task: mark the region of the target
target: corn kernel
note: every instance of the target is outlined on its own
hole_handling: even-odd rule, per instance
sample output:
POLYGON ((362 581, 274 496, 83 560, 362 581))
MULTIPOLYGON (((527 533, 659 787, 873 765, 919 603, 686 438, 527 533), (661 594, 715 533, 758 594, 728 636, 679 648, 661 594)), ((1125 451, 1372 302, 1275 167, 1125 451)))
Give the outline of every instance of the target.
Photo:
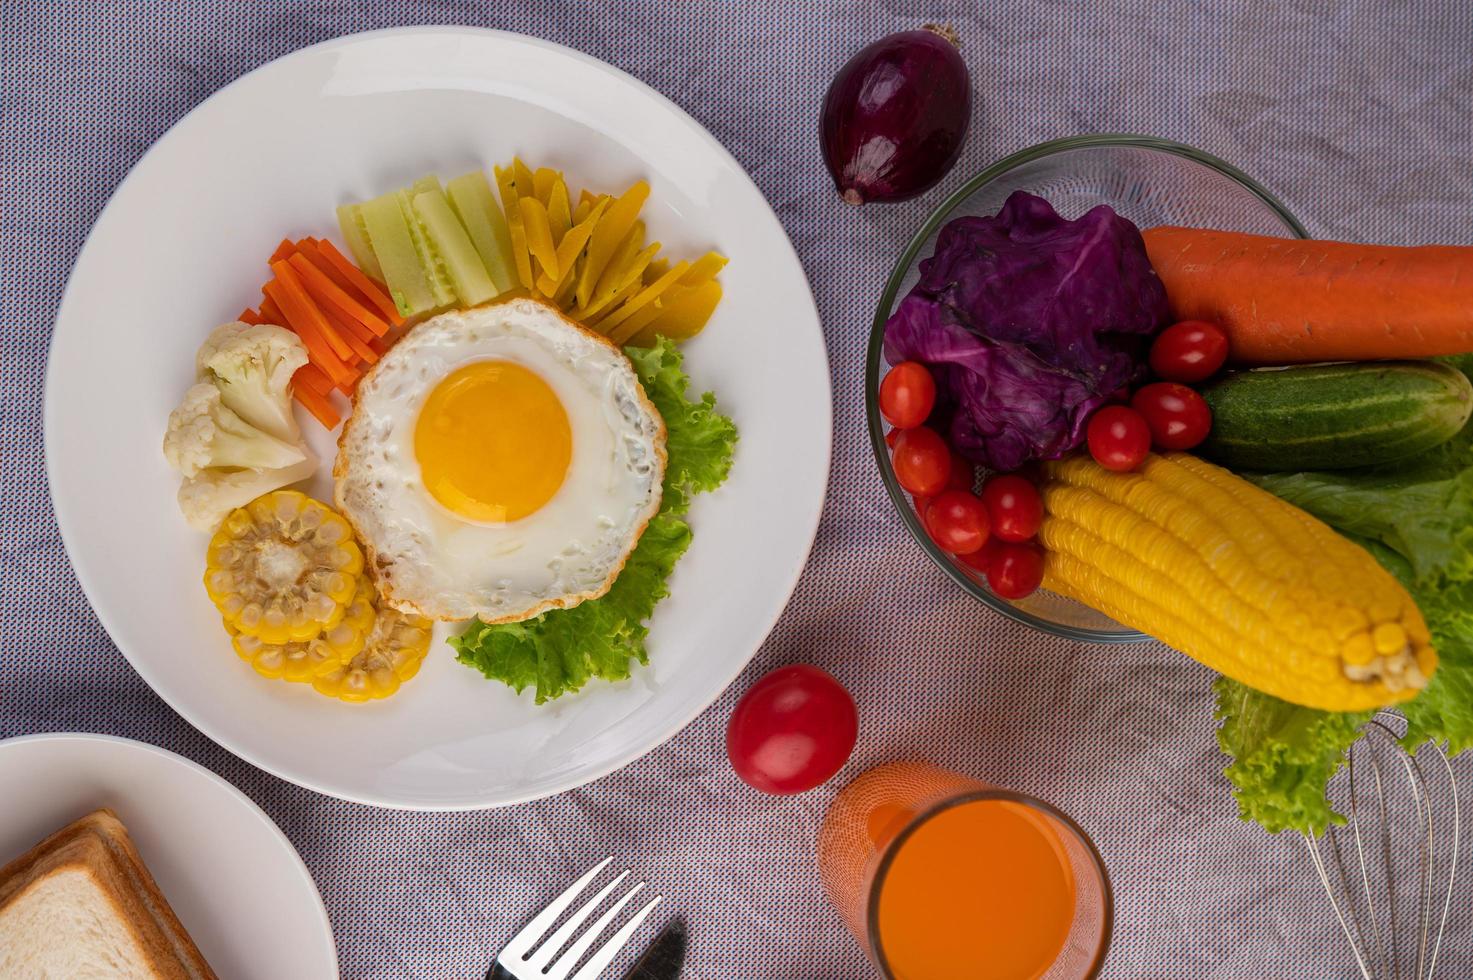
POLYGON ((1374 657, 1376 652, 1370 633, 1360 632, 1349 638, 1342 647, 1341 652, 1342 660, 1347 664, 1358 665, 1367 665, 1374 657))
POLYGON ((1399 624, 1392 622, 1384 622, 1376 626, 1372 634, 1372 641, 1377 653, 1388 656, 1406 651, 1408 644, 1407 634, 1399 624))

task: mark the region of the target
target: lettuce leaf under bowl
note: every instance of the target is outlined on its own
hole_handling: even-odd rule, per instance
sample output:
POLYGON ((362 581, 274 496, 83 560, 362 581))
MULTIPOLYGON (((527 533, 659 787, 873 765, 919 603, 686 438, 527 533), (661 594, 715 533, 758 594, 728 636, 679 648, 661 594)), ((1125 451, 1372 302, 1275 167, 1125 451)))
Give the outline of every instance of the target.
MULTIPOLYGON (((1440 663, 1425 691, 1397 708, 1409 720, 1405 743, 1410 749, 1428 740, 1443 742, 1453 752, 1473 748, 1473 426, 1471 422, 1451 441, 1398 465, 1356 471, 1242 474, 1253 482, 1311 513, 1364 546, 1407 587, 1427 620, 1440 663)), ((1218 683, 1219 744, 1233 760, 1224 773, 1234 786, 1242 814, 1272 831, 1291 829, 1318 831, 1336 817, 1324 798, 1324 789, 1367 715, 1332 713, 1291 705, 1222 678, 1218 683)), ((1448 360, 1473 379, 1473 355, 1448 360)))
POLYGON ((1089 415, 1121 387, 1142 377, 1148 338, 1167 322, 1169 313, 1163 285, 1152 269, 1138 228, 1104 204, 1071 221, 1060 216, 1046 200, 1019 190, 1010 196, 995 216, 954 218, 940 230, 933 255, 920 263, 920 280, 902 300, 886 324, 884 350, 890 364, 914 359, 929 366, 938 386, 938 418, 954 449, 994 470, 1010 471, 1030 460, 1056 458, 1081 444, 1089 415))
POLYGON ((691 541, 692 531, 685 519, 691 493, 715 490, 728 476, 737 439, 735 424, 717 411, 712 392, 693 400, 687 397, 689 378, 683 370, 683 356, 672 342, 660 337, 653 347, 625 349, 647 394, 666 423, 668 458, 661 504, 610 590, 603 596, 564 610, 554 610, 520 623, 492 625, 477 623, 450 641, 460 661, 519 691, 534 686, 538 704, 581 688, 591 679, 620 680, 629 677, 631 660, 647 664, 646 622, 659 600, 668 594, 667 579, 691 541))

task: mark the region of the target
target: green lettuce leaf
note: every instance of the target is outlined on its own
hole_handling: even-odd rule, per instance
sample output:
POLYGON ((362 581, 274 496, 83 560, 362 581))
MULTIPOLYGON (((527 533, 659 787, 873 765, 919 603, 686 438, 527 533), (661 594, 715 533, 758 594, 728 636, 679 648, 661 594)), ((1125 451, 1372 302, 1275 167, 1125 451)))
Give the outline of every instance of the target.
POLYGON ((667 579, 691 541, 692 531, 685 519, 691 493, 715 490, 727 478, 738 435, 730 419, 718 413, 711 392, 691 401, 686 395, 689 379, 683 370, 683 357, 674 344, 661 337, 654 347, 626 349, 646 393, 666 423, 668 458, 660 509, 651 521, 607 594, 565 610, 554 610, 524 622, 498 625, 474 624, 462 635, 450 639, 458 660, 519 691, 534 687, 537 704, 580 689, 591 679, 620 680, 630 676, 631 662, 647 663, 645 624, 659 600, 668 594, 667 579))
POLYGON ((1359 737, 1359 729, 1372 713, 1341 713, 1321 711, 1286 702, 1222 676, 1213 685, 1218 698, 1217 717, 1223 721, 1217 736, 1221 751, 1233 760, 1225 771, 1244 819, 1255 821, 1271 833, 1289 829, 1319 832, 1327 825, 1344 821, 1329 805, 1325 791, 1328 781, 1343 763, 1346 749, 1359 737))
MULTIPOLYGON (((1321 519, 1364 547, 1407 587, 1423 613, 1439 655, 1439 664, 1425 691, 1397 708, 1408 719, 1407 746, 1413 747, 1427 740, 1443 742, 1454 752, 1473 747, 1473 422, 1451 441, 1396 466, 1350 471, 1241 475, 1321 519)), ((1243 814, 1273 832, 1288 828, 1316 832, 1338 818, 1324 798, 1324 789, 1368 715, 1325 712, 1292 705, 1224 679, 1217 683, 1220 746, 1233 760, 1225 771, 1243 814)), ((1473 356, 1448 360, 1473 378, 1473 356)))

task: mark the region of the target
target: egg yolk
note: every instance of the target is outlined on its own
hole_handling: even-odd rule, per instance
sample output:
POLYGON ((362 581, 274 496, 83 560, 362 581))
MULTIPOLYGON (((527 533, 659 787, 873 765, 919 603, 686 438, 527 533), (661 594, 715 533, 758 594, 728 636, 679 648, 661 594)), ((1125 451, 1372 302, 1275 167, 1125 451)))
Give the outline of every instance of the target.
POLYGON ((519 364, 506 361, 486 361, 466 365, 449 374, 430 393, 417 419, 414 446, 426 489, 442 506, 470 520, 493 523, 516 521, 537 511, 554 496, 564 481, 571 458, 571 433, 567 413, 555 392, 540 375, 519 364))

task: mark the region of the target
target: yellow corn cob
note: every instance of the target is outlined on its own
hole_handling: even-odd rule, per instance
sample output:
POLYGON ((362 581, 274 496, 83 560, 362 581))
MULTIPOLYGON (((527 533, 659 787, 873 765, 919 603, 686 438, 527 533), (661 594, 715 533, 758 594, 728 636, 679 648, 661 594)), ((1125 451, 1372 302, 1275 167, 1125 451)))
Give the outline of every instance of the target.
POLYGON ((1364 710, 1412 698, 1426 683, 1437 663, 1424 619, 1408 592, 1368 553, 1304 511, 1191 454, 1151 455, 1137 473, 1114 473, 1083 455, 1045 465, 1042 492, 1046 514, 1039 536, 1047 551, 1044 585, 1155 637, 1235 680, 1288 701, 1325 710, 1364 710))

